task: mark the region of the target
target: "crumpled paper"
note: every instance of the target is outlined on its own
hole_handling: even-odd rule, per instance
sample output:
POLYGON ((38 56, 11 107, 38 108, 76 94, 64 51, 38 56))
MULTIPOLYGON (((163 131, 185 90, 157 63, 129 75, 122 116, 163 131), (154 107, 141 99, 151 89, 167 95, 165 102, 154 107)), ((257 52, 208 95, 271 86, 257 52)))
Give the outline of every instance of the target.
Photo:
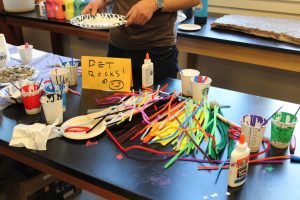
POLYGON ((48 140, 58 137, 62 136, 61 135, 60 131, 53 125, 47 125, 39 123, 34 123, 36 124, 30 125, 19 124, 14 127, 13 134, 11 140, 9 144, 10 146, 19 147, 25 147, 29 149, 36 150, 46 150, 46 145, 48 140))

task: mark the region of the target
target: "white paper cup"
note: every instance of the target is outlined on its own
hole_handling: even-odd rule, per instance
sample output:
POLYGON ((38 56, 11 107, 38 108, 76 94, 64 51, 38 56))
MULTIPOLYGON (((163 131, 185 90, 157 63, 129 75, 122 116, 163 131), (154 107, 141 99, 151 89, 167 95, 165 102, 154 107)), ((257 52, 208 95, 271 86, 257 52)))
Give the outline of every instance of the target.
POLYGON ((278 112, 272 117, 271 126, 271 145, 277 148, 279 148, 283 149, 288 147, 294 131, 296 125, 298 120, 296 116, 290 113, 284 112, 278 112))
POLYGON ((3 52, 4 51, 6 55, 6 62, 5 66, 7 66, 9 61, 10 61, 10 58, 9 49, 8 49, 6 41, 5 36, 4 34, 0 33, 0 52, 3 52))
POLYGON ((241 122, 241 132, 245 134, 246 141, 250 150, 250 152, 258 152, 262 143, 263 138, 265 131, 267 123, 267 120, 263 117, 256 115, 246 115, 242 117, 241 122))
POLYGON ((52 81, 55 85, 61 85, 63 82, 66 88, 66 91, 68 91, 69 80, 70 74, 70 69, 66 67, 62 67, 64 68, 56 68, 51 70, 50 73, 50 77, 52 81))
POLYGON ((58 120, 58 124, 61 124, 63 121, 63 103, 61 95, 57 94, 51 94, 53 95, 43 96, 41 98, 41 103, 46 120, 47 124, 52 124, 58 120))
POLYGON ((31 62, 32 58, 32 51, 33 47, 32 45, 28 45, 28 47, 27 49, 25 45, 22 45, 18 47, 20 56, 22 63, 23 64, 27 64, 31 62))
POLYGON ((199 74, 201 73, 197 70, 193 69, 183 69, 180 74, 181 74, 182 93, 183 95, 188 96, 192 96, 192 89, 191 78, 197 76, 201 75, 199 74))
POLYGON ((7 55, 5 50, 3 49, 2 51, 0 48, 0 68, 8 66, 7 65, 7 55))
POLYGON ((192 96, 193 100, 200 101, 202 101, 204 97, 205 98, 207 99, 211 82, 212 82, 212 79, 210 77, 202 76, 203 80, 205 80, 206 81, 202 83, 194 80, 200 76, 195 76, 190 79, 192 83, 192 96))
POLYGON ((69 85, 72 86, 77 85, 77 80, 78 70, 78 66, 67 66, 65 67, 69 68, 69 85))

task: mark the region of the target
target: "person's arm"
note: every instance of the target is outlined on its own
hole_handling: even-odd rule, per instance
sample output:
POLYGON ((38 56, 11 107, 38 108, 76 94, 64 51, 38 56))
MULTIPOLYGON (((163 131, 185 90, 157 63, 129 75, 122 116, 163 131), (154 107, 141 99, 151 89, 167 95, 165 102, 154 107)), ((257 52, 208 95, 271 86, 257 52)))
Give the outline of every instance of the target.
POLYGON ((112 4, 114 0, 93 0, 82 10, 81 14, 90 14, 95 15, 96 13, 100 11, 100 12, 103 11, 106 6, 112 4))
MULTIPOLYGON (((142 0, 132 6, 126 16, 127 21, 126 26, 130 26, 132 24, 143 25, 150 20, 154 12, 158 9, 156 4, 156 0, 142 0)), ((165 12, 174 12, 180 10, 198 5, 201 1, 202 0, 164 0, 164 5, 162 10, 160 11, 165 12)))

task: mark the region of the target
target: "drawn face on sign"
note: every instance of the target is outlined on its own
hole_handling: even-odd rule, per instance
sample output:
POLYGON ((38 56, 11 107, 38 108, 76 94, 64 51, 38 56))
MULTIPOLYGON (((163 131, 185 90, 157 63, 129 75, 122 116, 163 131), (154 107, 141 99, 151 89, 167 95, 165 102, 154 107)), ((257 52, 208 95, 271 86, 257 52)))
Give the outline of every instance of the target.
POLYGON ((113 90, 119 90, 123 88, 124 86, 124 85, 123 81, 119 80, 112 80, 114 81, 110 81, 109 86, 110 89, 113 90))

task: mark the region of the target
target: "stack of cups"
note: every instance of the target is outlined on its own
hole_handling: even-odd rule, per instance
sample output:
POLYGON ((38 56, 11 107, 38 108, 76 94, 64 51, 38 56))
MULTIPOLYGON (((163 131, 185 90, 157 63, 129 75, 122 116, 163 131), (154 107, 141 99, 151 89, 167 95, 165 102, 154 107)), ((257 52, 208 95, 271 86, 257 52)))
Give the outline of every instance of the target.
POLYGON ((54 94, 50 95, 42 96, 40 102, 41 100, 41 102, 46 120, 47 124, 61 124, 63 121, 63 103, 62 96, 59 94, 54 94))
POLYGON ((182 93, 185 96, 192 96, 192 89, 191 78, 196 77, 194 76, 199 76, 200 74, 201 73, 197 70, 193 69, 183 69, 180 74, 181 74, 182 93))
POLYGON ((241 132, 245 134, 246 140, 247 143, 251 153, 258 152, 262 143, 263 138, 265 131, 267 123, 267 120, 263 117, 256 115, 246 115, 242 117, 241 121, 242 125, 241 126, 241 132))
POLYGON ((27 84, 21 87, 20 92, 21 90, 21 96, 25 109, 26 113, 30 115, 39 113, 41 111, 41 107, 40 98, 43 92, 43 85, 38 86, 38 84, 34 83, 29 83, 31 84, 27 84))
POLYGON ((271 131, 271 145, 277 148, 287 148, 289 144, 293 134, 293 132, 297 122, 297 118, 295 115, 285 112, 280 112, 275 114, 272 118, 271 131))
POLYGON ((207 99, 211 82, 212 82, 212 79, 210 77, 204 76, 196 76, 191 78, 192 88, 192 92, 193 100, 199 101, 201 102, 204 98, 207 99))

